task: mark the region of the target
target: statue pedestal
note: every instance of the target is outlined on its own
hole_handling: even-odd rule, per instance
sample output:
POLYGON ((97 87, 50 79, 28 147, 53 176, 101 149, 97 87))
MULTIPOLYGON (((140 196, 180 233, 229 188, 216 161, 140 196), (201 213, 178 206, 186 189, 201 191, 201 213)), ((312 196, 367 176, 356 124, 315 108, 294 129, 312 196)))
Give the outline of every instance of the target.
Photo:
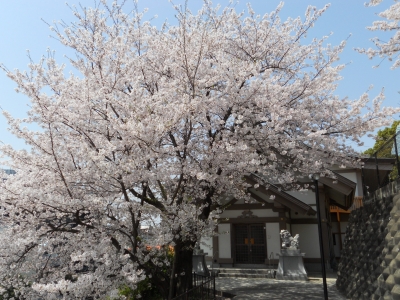
POLYGON ((279 256, 279 262, 278 269, 276 275, 276 279, 285 280, 300 280, 307 281, 308 277, 305 268, 304 269, 303 257, 306 253, 300 253, 300 249, 281 249, 281 253, 276 254, 279 256))

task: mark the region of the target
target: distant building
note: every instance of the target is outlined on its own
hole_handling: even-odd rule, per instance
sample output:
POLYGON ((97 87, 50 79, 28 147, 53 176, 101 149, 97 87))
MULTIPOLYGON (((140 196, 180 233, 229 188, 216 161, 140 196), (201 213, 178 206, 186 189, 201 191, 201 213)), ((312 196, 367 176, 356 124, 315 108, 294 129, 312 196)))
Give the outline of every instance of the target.
MULTIPOLYGON (((254 265, 278 264, 278 254, 281 248, 280 230, 287 230, 293 235, 300 234, 300 250, 305 253, 304 261, 307 269, 317 271, 320 267, 320 255, 317 220, 315 191, 313 182, 307 177, 298 178, 299 183, 309 184, 309 189, 302 191, 290 191, 274 185, 267 186, 257 185, 257 175, 254 174, 246 178, 247 182, 254 186, 248 189, 251 196, 251 201, 246 201, 242 199, 226 199, 225 204, 228 208, 219 216, 219 224, 213 237, 203 237, 201 247, 207 254, 208 264, 212 264, 217 267, 244 267, 254 265)), ((334 269, 341 254, 349 213, 354 209, 361 207, 364 194, 363 184, 372 187, 377 184, 374 176, 376 172, 376 164, 388 167, 380 167, 380 175, 383 180, 387 178, 393 167, 395 161, 386 159, 379 159, 372 161, 365 161, 364 168, 336 168, 332 170, 338 178, 334 179, 322 177, 318 180, 324 250, 326 261, 334 269)))

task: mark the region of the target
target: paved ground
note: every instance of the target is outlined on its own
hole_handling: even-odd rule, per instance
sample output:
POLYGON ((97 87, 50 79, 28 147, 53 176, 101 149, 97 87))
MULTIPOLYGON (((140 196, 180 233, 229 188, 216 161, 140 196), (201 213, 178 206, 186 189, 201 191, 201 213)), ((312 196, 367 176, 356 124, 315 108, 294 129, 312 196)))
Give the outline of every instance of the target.
MULTIPOLYGON (((236 295, 232 300, 237 300, 252 299, 256 300, 261 299, 315 299, 324 299, 322 276, 319 274, 309 274, 309 281, 292 281, 269 279, 235 278, 216 278, 216 289, 221 291, 230 293, 236 295)), ((327 278, 328 292, 328 296, 330 300, 343 300, 345 299, 337 290, 335 285, 336 279, 335 274, 328 274, 327 278)))

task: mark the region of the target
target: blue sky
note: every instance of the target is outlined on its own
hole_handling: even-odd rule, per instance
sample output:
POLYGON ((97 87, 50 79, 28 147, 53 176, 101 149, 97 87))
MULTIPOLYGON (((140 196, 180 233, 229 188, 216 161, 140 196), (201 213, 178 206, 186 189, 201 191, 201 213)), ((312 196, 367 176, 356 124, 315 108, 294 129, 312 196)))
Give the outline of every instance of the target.
MULTIPOLYGON (((320 19, 309 33, 308 38, 320 37, 334 33, 327 41, 335 46, 343 40, 348 39, 346 50, 342 53, 340 62, 348 65, 342 73, 343 78, 338 84, 337 95, 355 100, 373 84, 374 88, 369 93, 371 98, 375 96, 384 88, 386 97, 385 106, 400 106, 400 69, 390 70, 391 63, 385 59, 377 69, 371 67, 380 63, 381 59, 370 60, 365 56, 357 53, 353 48, 360 47, 374 47, 370 39, 377 35, 383 39, 387 39, 388 35, 380 32, 371 32, 365 29, 377 18, 376 13, 383 10, 394 2, 390 0, 384 0, 382 4, 376 7, 368 8, 364 6, 365 0, 333 0, 329 9, 320 19)), ((65 62, 63 55, 68 52, 54 39, 49 37, 50 33, 48 26, 41 19, 49 23, 53 21, 62 20, 68 23, 75 18, 63 0, 14 0, 2 2, 0 13, 0 62, 11 70, 15 69, 26 70, 29 62, 26 52, 28 48, 34 61, 38 61, 48 48, 55 50, 57 59, 61 62, 65 62)), ((0 72, 0 107, 16 117, 23 118, 29 108, 29 100, 24 96, 14 92, 15 84, 7 78, 4 72, 0 72)), ((139 9, 148 8, 145 19, 149 19, 155 15, 159 17, 153 21, 157 26, 167 19, 171 25, 176 23, 172 6, 168 0, 139 0, 139 9)), ((328 3, 322 0, 287 0, 280 16, 284 20, 290 17, 303 16, 308 4, 321 8, 328 3)), ((241 11, 246 10, 246 4, 250 3, 257 14, 262 15, 275 9, 280 1, 274 0, 244 0, 236 4, 236 10, 241 11)), ((24 142, 13 137, 7 130, 7 124, 4 117, 0 115, 0 141, 19 149, 26 148, 24 142)), ((93 6, 94 0, 67 0, 68 4, 72 5, 93 6)), ((202 4, 202 0, 189 0, 189 7, 196 12, 202 4)), ((365 146, 360 151, 372 146, 374 142, 371 138, 364 138, 365 146)), ((227 4, 227 0, 214 1, 214 4, 220 3, 223 7, 227 4)), ((183 4, 184 0, 174 0, 174 4, 183 4)))

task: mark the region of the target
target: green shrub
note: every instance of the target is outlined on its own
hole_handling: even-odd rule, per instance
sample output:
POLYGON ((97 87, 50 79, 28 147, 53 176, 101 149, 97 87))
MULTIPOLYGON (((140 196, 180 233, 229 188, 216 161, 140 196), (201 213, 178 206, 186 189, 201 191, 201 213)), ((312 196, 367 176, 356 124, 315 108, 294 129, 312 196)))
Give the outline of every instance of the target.
MULTIPOLYGON (((138 283, 136 289, 133 289, 126 285, 122 286, 119 290, 119 296, 125 296, 128 300, 145 299, 160 300, 164 299, 167 295, 169 282, 170 270, 174 257, 174 251, 173 247, 169 246, 164 246, 166 247, 155 248, 158 249, 157 256, 160 261, 167 260, 169 263, 169 265, 164 265, 161 267, 155 266, 149 261, 146 266, 146 269, 152 270, 152 274, 144 280, 138 283)), ((152 247, 148 247, 148 251, 151 251, 152 247)))
POLYGON ((159 291, 155 286, 151 284, 151 280, 150 278, 146 278, 146 279, 142 281, 137 284, 137 288, 133 290, 133 289, 127 286, 124 286, 119 289, 119 295, 124 296, 129 300, 146 299, 162 300, 163 298, 159 291))

